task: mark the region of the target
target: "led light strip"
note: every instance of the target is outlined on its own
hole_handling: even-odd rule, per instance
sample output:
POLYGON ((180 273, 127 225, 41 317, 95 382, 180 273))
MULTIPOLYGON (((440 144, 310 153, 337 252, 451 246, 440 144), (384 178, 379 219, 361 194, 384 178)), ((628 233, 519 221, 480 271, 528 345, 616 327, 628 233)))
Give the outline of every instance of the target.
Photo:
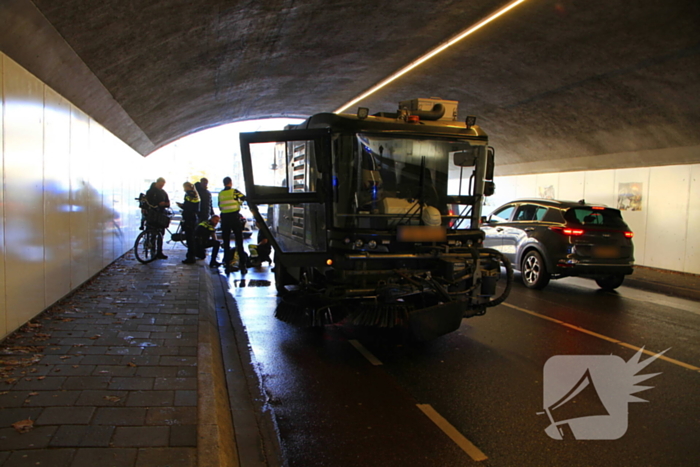
POLYGON ((526 1, 527 0, 515 0, 475 25, 467 29, 442 45, 436 48, 412 62, 402 69, 385 79, 358 97, 348 102, 334 112, 339 113, 356 104, 397 79, 443 51, 496 19, 526 1))

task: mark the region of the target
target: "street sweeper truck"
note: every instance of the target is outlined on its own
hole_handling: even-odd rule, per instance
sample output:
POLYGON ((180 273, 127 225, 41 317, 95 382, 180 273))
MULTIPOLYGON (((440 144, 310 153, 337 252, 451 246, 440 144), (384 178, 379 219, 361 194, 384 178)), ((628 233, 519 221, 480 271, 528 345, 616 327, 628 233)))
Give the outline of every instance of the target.
POLYGON ((512 268, 501 252, 483 247, 484 234, 480 228, 482 206, 486 196, 493 194, 494 149, 489 146, 487 136, 470 115, 465 122, 457 121, 457 102, 433 99, 417 99, 401 102, 396 111, 371 114, 363 107, 354 114, 320 113, 282 131, 242 133, 240 137, 247 202, 263 235, 274 247, 274 281, 281 300, 276 317, 289 322, 317 326, 345 321, 359 325, 403 328, 417 340, 431 339, 458 329, 462 319, 479 315, 505 300, 512 284, 512 268))

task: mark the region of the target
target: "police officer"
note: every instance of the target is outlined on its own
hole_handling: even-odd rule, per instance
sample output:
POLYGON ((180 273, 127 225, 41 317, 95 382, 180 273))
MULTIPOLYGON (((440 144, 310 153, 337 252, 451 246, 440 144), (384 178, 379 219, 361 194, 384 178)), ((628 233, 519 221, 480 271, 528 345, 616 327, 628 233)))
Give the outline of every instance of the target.
POLYGON ((212 205, 212 197, 211 193, 208 189, 208 179, 203 177, 199 182, 196 182, 194 186, 198 193, 201 201, 200 204, 198 216, 198 221, 201 222, 209 220, 212 215, 214 215, 214 211, 212 205))
POLYGON ((183 203, 177 203, 182 210, 182 216, 184 223, 183 227, 188 247, 186 258, 182 263, 187 264, 194 264, 196 261, 196 248, 194 235, 197 224, 197 218, 200 207, 200 199, 198 193, 194 187, 189 181, 182 184, 185 192, 183 203))
POLYGON ((204 258, 206 254, 206 249, 211 247, 212 251, 209 265, 212 269, 222 265, 216 260, 220 246, 220 243, 217 238, 216 233, 216 228, 219 222, 220 217, 214 214, 211 218, 202 222, 197 225, 194 236, 197 254, 200 258, 204 258))
POLYGON ((246 260, 247 256, 243 247, 243 226, 241 220, 240 209, 245 199, 245 195, 236 189, 232 188, 232 179, 228 176, 223 179, 224 189, 219 193, 218 200, 218 204, 221 214, 221 227, 223 240, 224 256, 223 262, 228 268, 234 257, 230 247, 230 239, 231 231, 233 231, 235 237, 236 249, 239 259, 239 266, 241 273, 247 273, 246 260))

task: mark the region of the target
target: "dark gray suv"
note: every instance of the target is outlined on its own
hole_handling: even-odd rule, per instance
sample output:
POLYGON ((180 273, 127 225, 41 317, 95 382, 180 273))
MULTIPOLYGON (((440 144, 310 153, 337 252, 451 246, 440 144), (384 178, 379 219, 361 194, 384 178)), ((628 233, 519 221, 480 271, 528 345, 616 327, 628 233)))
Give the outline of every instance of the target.
POLYGON ((573 202, 538 199, 524 199, 510 202, 498 208, 484 220, 482 227, 485 233, 484 245, 499 250, 510 259, 515 269, 521 271, 523 283, 529 288, 540 289, 546 286, 551 279, 570 276, 581 276, 593 278, 600 287, 607 290, 615 289, 623 284, 624 276, 633 273, 633 234, 623 219, 619 210, 601 205, 588 204, 583 201, 573 202))

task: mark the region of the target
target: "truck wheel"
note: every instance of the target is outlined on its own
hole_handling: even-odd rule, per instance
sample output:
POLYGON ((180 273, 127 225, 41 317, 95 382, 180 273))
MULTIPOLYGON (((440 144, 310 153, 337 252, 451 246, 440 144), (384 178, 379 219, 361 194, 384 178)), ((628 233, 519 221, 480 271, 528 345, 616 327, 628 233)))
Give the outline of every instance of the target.
POLYGON ((541 255, 536 250, 532 250, 527 252, 522 261, 521 272, 524 285, 528 288, 535 289, 542 289, 549 283, 551 276, 547 270, 541 255))
POLYGON ((623 283, 625 275, 619 274, 617 275, 609 275, 595 280, 598 286, 604 290, 613 290, 619 287, 623 283))

